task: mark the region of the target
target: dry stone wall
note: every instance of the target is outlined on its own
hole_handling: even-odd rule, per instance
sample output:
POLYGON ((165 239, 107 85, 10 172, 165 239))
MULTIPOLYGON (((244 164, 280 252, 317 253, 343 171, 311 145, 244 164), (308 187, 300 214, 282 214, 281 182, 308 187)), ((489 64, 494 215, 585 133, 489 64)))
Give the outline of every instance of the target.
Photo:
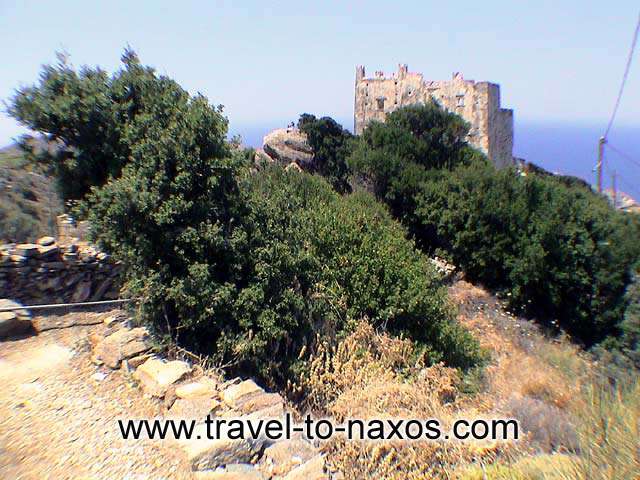
POLYGON ((85 243, 69 243, 65 245, 57 243, 53 237, 43 237, 34 244, 6 244, 0 246, 0 297, 14 300, 26 305, 91 301, 117 298, 119 290, 118 274, 122 268, 110 256, 85 243))

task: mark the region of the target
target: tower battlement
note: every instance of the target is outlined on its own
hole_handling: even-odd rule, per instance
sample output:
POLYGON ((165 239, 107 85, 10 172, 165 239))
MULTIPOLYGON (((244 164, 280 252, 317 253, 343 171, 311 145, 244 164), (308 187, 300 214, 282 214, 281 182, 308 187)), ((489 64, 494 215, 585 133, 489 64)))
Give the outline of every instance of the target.
POLYGON ((500 104, 500 86, 494 83, 465 80, 462 73, 454 73, 451 80, 443 81, 425 80, 423 74, 409 72, 407 64, 400 64, 397 72, 388 77, 383 72, 377 71, 373 78, 367 78, 364 66, 356 66, 354 122, 354 132, 360 135, 370 121, 384 121, 387 114, 403 106, 428 103, 432 99, 438 102, 442 107, 463 117, 471 126, 467 139, 469 143, 484 152, 498 168, 513 164, 513 110, 502 108, 500 104))

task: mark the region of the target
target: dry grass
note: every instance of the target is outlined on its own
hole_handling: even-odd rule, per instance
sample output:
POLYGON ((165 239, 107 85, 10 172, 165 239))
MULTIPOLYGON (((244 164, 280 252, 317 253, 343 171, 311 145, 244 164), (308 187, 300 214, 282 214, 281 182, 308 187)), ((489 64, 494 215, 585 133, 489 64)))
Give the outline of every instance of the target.
POLYGON ((307 376, 292 389, 307 395, 309 409, 342 420, 348 418, 438 418, 446 429, 456 418, 516 417, 526 437, 518 442, 350 442, 336 438, 324 446, 330 464, 347 478, 370 479, 514 479, 518 480, 549 479, 639 479, 640 461, 638 422, 640 415, 640 392, 637 379, 625 388, 612 389, 598 380, 597 369, 580 350, 566 339, 549 340, 533 324, 504 313, 496 300, 481 289, 465 282, 459 282, 450 289, 451 298, 460 306, 459 320, 476 334, 484 348, 491 352, 491 361, 482 374, 472 380, 477 384, 470 394, 460 392, 469 378, 460 378, 459 373, 442 365, 426 367, 420 358, 416 358, 411 342, 378 334, 364 321, 354 333, 333 349, 323 346, 311 360, 307 376))
MULTIPOLYGON (((306 392, 311 406, 320 413, 329 415, 339 421, 349 418, 414 418, 423 419, 436 418, 441 421, 443 429, 448 429, 455 419, 461 416, 475 418, 486 416, 486 412, 477 409, 461 411, 456 387, 460 380, 457 372, 440 364, 425 368, 421 359, 415 357, 411 342, 377 334, 368 323, 362 322, 354 332, 334 349, 324 347, 311 359, 309 371, 297 389, 306 392)), ((515 452, 515 445, 508 443, 484 442, 351 442, 335 438, 324 447, 331 465, 347 478, 370 479, 406 479, 449 478, 457 467, 475 461, 492 462, 498 457, 505 457, 515 452)))

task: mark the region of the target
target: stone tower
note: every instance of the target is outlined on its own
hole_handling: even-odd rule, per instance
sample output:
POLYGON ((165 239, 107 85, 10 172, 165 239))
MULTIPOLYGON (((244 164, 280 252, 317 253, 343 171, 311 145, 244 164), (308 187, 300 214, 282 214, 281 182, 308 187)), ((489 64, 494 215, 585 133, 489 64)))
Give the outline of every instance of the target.
POLYGON ((358 136, 371 120, 384 121, 387 114, 403 106, 425 104, 433 98, 446 110, 459 114, 471 125, 467 140, 472 145, 484 152, 498 168, 513 164, 513 111, 500 107, 500 88, 498 84, 465 80, 461 73, 454 73, 451 81, 438 81, 424 80, 423 75, 409 72, 407 65, 399 65, 398 72, 387 78, 383 72, 376 71, 373 78, 366 78, 364 66, 356 66, 354 122, 354 131, 358 136))

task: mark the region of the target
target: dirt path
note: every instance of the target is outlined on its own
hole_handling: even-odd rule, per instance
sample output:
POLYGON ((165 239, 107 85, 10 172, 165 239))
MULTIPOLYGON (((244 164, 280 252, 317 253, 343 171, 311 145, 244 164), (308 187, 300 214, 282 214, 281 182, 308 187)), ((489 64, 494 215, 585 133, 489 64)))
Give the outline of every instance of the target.
POLYGON ((166 442, 145 440, 135 441, 122 439, 116 422, 118 418, 151 418, 161 414, 160 403, 142 397, 140 392, 121 374, 91 364, 87 334, 93 329, 101 329, 103 325, 94 325, 51 330, 24 339, 0 342, 0 479, 181 479, 191 478, 188 467, 166 442))

